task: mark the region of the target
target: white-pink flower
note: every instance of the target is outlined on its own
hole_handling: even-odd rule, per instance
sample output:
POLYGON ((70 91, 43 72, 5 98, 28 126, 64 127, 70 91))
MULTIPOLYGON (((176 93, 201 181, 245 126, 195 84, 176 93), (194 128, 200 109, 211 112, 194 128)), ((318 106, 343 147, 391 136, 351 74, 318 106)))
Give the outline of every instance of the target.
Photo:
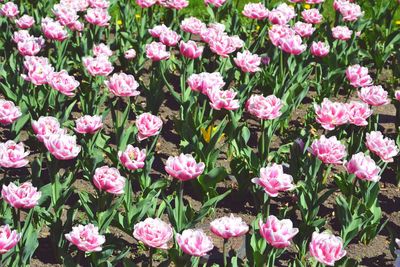
POLYGON ((141 150, 137 147, 133 147, 132 145, 128 145, 125 151, 119 151, 118 154, 119 159, 123 166, 130 170, 135 170, 143 168, 145 164, 146 154, 146 149, 141 150))
POLYGON ((82 134, 93 134, 95 133, 103 127, 102 118, 101 116, 96 115, 92 116, 88 115, 85 115, 81 117, 77 119, 76 118, 75 125, 76 123, 75 131, 82 134))
POLYGON ((17 106, 11 101, 6 100, 4 99, 0 99, 0 124, 4 125, 5 126, 10 124, 17 120, 22 114, 20 108, 17 106))
POLYGON ((103 166, 96 169, 93 178, 93 182, 97 189, 102 190, 100 191, 105 191, 111 194, 120 195, 124 193, 125 182, 125 178, 121 175, 118 169, 106 166, 103 166))
POLYGON ((134 225, 134 229, 133 236, 138 240, 142 242, 147 246, 154 248, 163 249, 168 249, 168 242, 172 241, 173 235, 173 231, 171 225, 166 223, 158 218, 146 218, 145 220, 138 223, 134 225))
POLYGON ((199 257, 204 256, 214 248, 213 243, 210 237, 207 236, 202 230, 198 229, 187 229, 182 232, 182 234, 176 234, 176 240, 179 246, 184 253, 194 256, 199 257))
POLYGON ((380 86, 372 86, 362 87, 360 91, 358 93, 359 98, 364 102, 372 106, 378 106, 385 105, 390 103, 390 99, 388 97, 388 92, 384 90, 382 86, 378 85, 380 86))
POLYGON ((267 194, 272 197, 278 196, 279 192, 282 192, 290 190, 294 188, 293 180, 293 176, 283 173, 283 166, 275 163, 271 165, 260 169, 260 177, 252 178, 252 182, 262 187, 267 194))
POLYGON ((346 251, 343 248, 343 242, 341 238, 327 232, 319 233, 315 231, 312 235, 312 239, 309 245, 309 249, 311 256, 315 258, 318 261, 329 266, 334 266, 335 262, 339 260, 346 255, 346 251))
POLYGON ((271 120, 277 118, 281 115, 281 109, 283 105, 280 99, 272 95, 265 97, 262 95, 253 95, 247 100, 246 105, 246 110, 251 114, 263 120, 271 120))
POLYGON ((366 134, 366 145, 370 151, 380 157, 382 161, 387 162, 394 162, 393 157, 397 156, 398 152, 399 154, 399 149, 396 145, 394 140, 387 138, 389 137, 384 137, 382 133, 378 131, 373 131, 371 132, 366 134))
POLYGON ((247 50, 246 49, 243 53, 239 52, 237 54, 236 58, 234 58, 234 61, 237 66, 244 72, 248 72, 252 73, 257 72, 261 70, 259 67, 261 63, 261 57, 256 54, 249 53, 251 52, 247 50))
POLYGON ((25 158, 29 155, 29 151, 25 151, 24 145, 22 142, 18 143, 15 142, 11 140, 9 140, 4 143, 0 143, 0 167, 5 168, 20 168, 25 166, 30 162, 25 158))
POLYGON ((354 174, 358 178, 364 180, 375 182, 379 181, 381 177, 380 177, 379 173, 380 175, 381 168, 377 166, 375 162, 370 156, 366 156, 363 152, 359 152, 359 153, 353 155, 351 159, 345 165, 346 168, 349 173, 354 174))
POLYGON ((156 135, 160 133, 163 122, 160 118, 149 113, 143 113, 136 118, 136 122, 135 123, 138 130, 137 139, 140 141, 156 135))
POLYGON ((72 232, 65 234, 65 238, 73 244, 79 248, 77 249, 87 252, 93 252, 102 250, 102 246, 105 242, 105 236, 99 234, 98 228, 92 224, 84 225, 80 225, 72 227, 72 232))
POLYGON ((197 177, 203 173, 205 166, 204 162, 197 163, 191 154, 181 154, 178 156, 170 156, 167 160, 165 167, 166 172, 173 177, 182 181, 185 181, 197 178, 197 177))
POLYGON ((244 222, 242 218, 233 216, 233 214, 232 213, 229 217, 227 216, 222 217, 214 220, 210 223, 210 230, 216 235, 222 238, 227 239, 234 237, 238 237, 244 235, 248 232, 249 228, 249 226, 244 222))
POLYGON ((316 120, 324 129, 329 130, 334 130, 335 126, 339 126, 348 123, 348 113, 346 104, 341 103, 337 102, 332 102, 325 97, 323 101, 320 105, 314 104, 314 108, 316 115, 316 120))
POLYGON ((350 123, 359 126, 364 126, 368 125, 368 123, 367 119, 371 116, 373 112, 372 111, 369 107, 368 104, 362 102, 356 101, 351 101, 348 105, 347 103, 348 121, 350 123))
POLYGON ((110 79, 104 82, 107 87, 114 95, 124 97, 128 96, 129 97, 136 96, 140 94, 140 93, 137 89, 139 86, 138 82, 135 79, 133 75, 131 75, 123 73, 118 73, 120 74, 114 74, 109 78, 110 79))
POLYGON ((259 221, 260 234, 270 245, 276 248, 284 248, 290 246, 292 238, 298 233, 299 229, 293 227, 293 222, 289 219, 284 219, 280 220, 273 215, 269 215, 266 222, 264 225, 261 219, 259 221))
POLYGON ((343 159, 347 154, 346 147, 337 140, 336 135, 329 138, 326 138, 324 134, 318 140, 314 140, 310 148, 310 152, 324 163, 327 164, 341 164, 343 159))

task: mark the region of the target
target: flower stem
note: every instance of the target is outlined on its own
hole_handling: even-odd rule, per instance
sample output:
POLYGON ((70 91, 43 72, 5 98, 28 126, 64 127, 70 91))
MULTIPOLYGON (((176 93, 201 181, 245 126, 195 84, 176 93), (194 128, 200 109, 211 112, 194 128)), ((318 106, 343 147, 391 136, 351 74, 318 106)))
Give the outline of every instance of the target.
POLYGON ((227 265, 227 253, 226 246, 228 241, 229 240, 224 238, 223 241, 223 255, 224 267, 228 266, 227 265))
POLYGON ((152 267, 153 263, 153 256, 154 252, 153 248, 150 248, 149 253, 149 267, 152 267))

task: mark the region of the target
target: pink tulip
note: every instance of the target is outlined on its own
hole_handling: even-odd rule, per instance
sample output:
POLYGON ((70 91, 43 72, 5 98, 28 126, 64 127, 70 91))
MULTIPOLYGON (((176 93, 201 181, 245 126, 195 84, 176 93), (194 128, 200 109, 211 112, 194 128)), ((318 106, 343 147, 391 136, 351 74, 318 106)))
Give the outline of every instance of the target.
POLYGON ((5 126, 10 124, 17 120, 22 114, 19 107, 15 105, 12 101, 8 101, 4 99, 0 99, 0 124, 4 125, 5 126))
POLYGON ((63 70, 59 72, 54 72, 49 75, 48 80, 49 85, 54 89, 67 96, 74 96, 75 94, 75 89, 81 84, 73 77, 75 76, 71 76, 64 70, 63 70))
POLYGON ((69 160, 77 157, 81 150, 81 146, 78 145, 76 141, 76 136, 72 136, 62 133, 56 133, 48 136, 48 138, 44 139, 44 143, 49 152, 56 158, 60 160, 69 160))
POLYGON ((305 0, 305 3, 310 4, 319 4, 324 2, 326 0, 305 0))
POLYGON ((134 76, 123 73, 118 73, 120 74, 113 74, 112 78, 111 76, 108 81, 105 81, 105 83, 108 88, 114 95, 119 96, 125 97, 126 96, 136 96, 140 94, 140 93, 137 89, 139 86, 138 82, 135 80, 134 76))
POLYGON ((192 256, 200 257, 205 255, 214 248, 213 243, 210 237, 207 236, 202 230, 198 229, 187 229, 182 232, 182 234, 176 234, 176 240, 179 246, 183 252, 192 256))
POLYGON ((180 10, 188 6, 189 4, 190 3, 186 0, 159 0, 159 3, 163 6, 167 8, 169 8, 173 9, 180 10))
POLYGON ((348 172, 355 175, 359 179, 368 181, 377 182, 381 179, 380 175, 381 168, 378 167, 375 162, 371 157, 367 156, 365 156, 363 152, 359 152, 359 153, 353 155, 350 161, 345 164, 345 166, 348 172))
POLYGON ((319 41, 320 42, 313 42, 310 49, 311 54, 317 57, 324 57, 328 55, 329 53, 330 47, 329 45, 319 41))
POLYGON ((268 34, 268 35, 273 45, 279 47, 283 38, 287 38, 295 35, 295 31, 293 29, 286 25, 274 25, 269 29, 268 34))
MULTIPOLYGON (((217 39, 222 37, 220 36, 226 35, 225 30, 225 26, 221 27, 214 27, 209 26, 208 28, 206 27, 200 30, 200 34, 199 32, 202 41, 209 44, 213 41, 211 40, 215 40, 217 39)), ((214 22, 213 26, 215 24, 214 22)))
POLYGON ((332 102, 325 97, 321 105, 314 104, 314 107, 316 115, 316 121, 321 124, 322 127, 327 130, 334 130, 335 126, 339 126, 347 123, 349 118, 348 113, 347 107, 345 104, 337 102, 332 102))
POLYGON ((262 187, 269 196, 273 197, 277 197, 279 192, 282 192, 294 189, 293 181, 293 177, 290 175, 284 173, 282 165, 275 164, 260 169, 260 178, 252 178, 252 182, 262 187))
POLYGON ((346 255, 346 251, 343 248, 343 243, 342 239, 331 234, 327 232, 320 233, 314 232, 312 236, 312 239, 309 245, 309 249, 311 256, 321 263, 325 264, 329 266, 335 266, 335 261, 339 260, 346 255))
POLYGON ((207 96, 209 97, 210 101, 210 105, 213 109, 218 110, 224 109, 229 110, 235 110, 239 108, 239 100, 235 99, 237 93, 231 89, 229 90, 225 90, 225 91, 217 89, 212 89, 207 91, 207 96))
POLYGON ((101 191, 105 191, 111 194, 120 195, 124 193, 125 181, 125 177, 121 176, 119 171, 115 168, 111 168, 107 166, 103 166, 96 169, 93 178, 93 182, 97 189, 101 191))
POLYGON ((305 10, 301 12, 302 18, 303 18, 305 22, 313 24, 318 24, 322 22, 323 16, 320 14, 318 9, 314 8, 306 10, 305 10))
POLYGON ((181 37, 179 34, 172 30, 169 29, 162 32, 161 33, 159 37, 160 42, 167 46, 173 46, 177 45, 181 37))
POLYGON ((300 36, 298 35, 292 35, 294 36, 285 37, 280 40, 280 45, 281 49, 287 53, 295 55, 298 55, 302 53, 306 50, 307 46, 304 44, 302 44, 302 40, 300 36))
POLYGON ((77 21, 79 17, 77 13, 77 10, 72 9, 69 7, 65 5, 59 4, 55 4, 57 5, 54 5, 52 10, 58 21, 61 25, 66 26, 70 28, 72 28, 77 21))
POLYGON ((31 209, 37 205, 42 193, 35 188, 30 182, 26 182, 18 186, 11 182, 8 186, 3 185, 1 195, 5 202, 6 202, 16 209, 20 209, 22 208, 27 209, 31 209))
POLYGON ((129 49, 125 51, 124 54, 125 59, 130 60, 134 59, 136 56, 136 51, 133 49, 129 49))
POLYGON ((178 156, 170 156, 167 161, 165 167, 166 172, 173 177, 182 181, 186 181, 188 180, 195 179, 204 172, 205 165, 203 162, 197 163, 191 154, 181 154, 178 156))
POLYGON ((107 9, 97 8, 89 8, 87 11, 86 15, 84 16, 86 21, 94 25, 96 25, 100 27, 104 27, 109 25, 109 21, 111 18, 111 17, 108 13, 107 9))
POLYGON ((244 235, 248 232, 249 228, 249 226, 239 217, 234 217, 232 213, 229 217, 227 216, 222 217, 214 220, 210 223, 210 228, 213 233, 218 236, 222 238, 227 239, 234 237, 238 237, 244 235))
POLYGON ((191 90, 200 92, 204 94, 205 94, 209 93, 207 92, 213 90, 218 90, 222 89, 225 85, 222 75, 218 72, 211 73, 203 72, 204 73, 197 74, 193 74, 188 78, 187 82, 191 90))
POLYGON ((352 3, 347 3, 342 5, 341 6, 339 10, 339 11, 343 17, 343 21, 347 21, 352 22, 356 21, 357 19, 363 15, 361 8, 358 4, 352 3))
POLYGON ((42 31, 46 38, 53 40, 62 41, 68 38, 68 33, 66 29, 58 21, 54 21, 53 19, 47 17, 43 19, 41 23, 41 27, 42 31))
POLYGON ((204 29, 205 31, 207 27, 206 26, 202 21, 194 17, 188 17, 190 18, 186 18, 181 22, 180 27, 182 31, 197 35, 199 35, 204 29))
POLYGON ((23 29, 27 29, 33 26, 35 22, 34 18, 26 14, 19 18, 20 19, 15 20, 15 22, 18 28, 23 29))
POLYGON ((333 28, 332 29, 332 34, 333 38, 340 40, 347 40, 351 39, 351 34, 352 36, 353 31, 351 30, 346 26, 337 26, 333 28))
POLYGON ((224 34, 217 37, 209 41, 210 49, 212 52, 220 56, 225 58, 227 57, 237 49, 234 42, 234 39, 224 34))
POLYGON ((262 95, 253 95, 247 100, 246 105, 246 110, 251 114, 261 119, 262 120, 271 120, 277 118, 281 115, 281 111, 280 111, 283 105, 280 99, 272 95, 265 97, 262 95))
POLYGON ((388 93, 381 87, 383 86, 370 86, 366 87, 363 87, 358 93, 359 98, 364 102, 372 106, 378 106, 385 105, 390 103, 390 99, 388 99, 388 93))
POLYGON ((138 240, 142 242, 147 246, 154 248, 163 249, 168 249, 168 242, 172 240, 173 236, 173 230, 170 224, 165 223, 165 222, 158 218, 152 219, 154 218, 146 218, 145 220, 138 223, 134 225, 134 229, 133 236, 138 240))
POLYGON ((346 70, 346 76, 351 85, 356 88, 359 87, 365 87, 373 84, 372 79, 369 75, 368 72, 368 68, 360 66, 361 65, 356 64, 356 65, 349 66, 346 70))
POLYGON ((69 25, 68 27, 73 31, 77 31, 79 32, 83 31, 84 27, 84 24, 83 23, 79 21, 75 21, 73 25, 69 25))
POLYGON ((103 43, 101 43, 97 45, 94 45, 93 50, 93 52, 95 56, 105 56, 109 57, 113 55, 113 53, 109 46, 108 46, 103 43))
POLYGON ((42 142, 50 136, 50 135, 58 133, 64 134, 67 132, 66 131, 60 128, 60 124, 57 118, 49 116, 47 117, 41 116, 37 121, 33 120, 32 123, 32 127, 35 134, 39 141, 42 142))
POLYGON ((43 85, 48 83, 48 78, 52 73, 54 69, 53 68, 50 64, 48 60, 48 58, 42 57, 30 56, 26 56, 24 59, 24 67, 27 73, 28 74, 23 74, 22 76, 25 80, 29 81, 35 85, 43 85))
POLYGON ((399 102, 400 100, 400 90, 396 90, 398 91, 395 91, 395 97, 399 102))
POLYGON ((382 161, 387 162, 394 162, 393 157, 395 157, 399 152, 399 150, 395 143, 395 141, 386 137, 384 137, 382 133, 378 131, 373 131, 371 132, 366 134, 366 145, 370 151, 380 157, 382 161))
POLYGON ((88 0, 61 0, 60 3, 61 4, 66 6, 76 11, 81 11, 81 12, 86 10, 87 9, 89 5, 88 0))
POLYGON ((93 134, 95 133, 103 127, 102 118, 101 116, 96 115, 92 116, 88 115, 85 115, 81 117, 77 119, 76 118, 75 125, 76 123, 75 131, 82 134, 93 134))
POLYGON ((102 246, 105 242, 105 236, 99 234, 97 227, 92 224, 84 225, 80 225, 73 227, 71 233, 65 234, 65 238, 73 244, 78 247, 79 250, 87 252, 102 251, 102 246))
POLYGON ((137 147, 133 147, 132 145, 128 145, 124 152, 120 151, 119 150, 118 155, 119 159, 123 166, 130 170, 135 170, 143 168, 145 164, 146 156, 146 149, 141 150, 137 147))
POLYGON ((261 57, 256 54, 251 54, 250 51, 246 50, 242 53, 238 52, 236 58, 234 58, 234 61, 237 66, 240 67, 243 72, 248 72, 252 73, 260 71, 259 65, 261 64, 261 57))
POLYGON ((226 1, 227 0, 204 0, 205 5, 209 5, 210 4, 217 8, 222 6, 226 1))
POLYGON ((85 57, 82 59, 83 63, 84 66, 91 76, 108 76, 114 69, 112 65, 107 56, 102 55, 94 58, 92 57, 85 57))
POLYGON ((148 138, 149 137, 157 135, 160 133, 163 122, 160 118, 149 113, 143 113, 137 117, 135 124, 138 129, 138 132, 137 137, 138 141, 141 141, 148 138))
POLYGON ((155 38, 159 38, 161 34, 165 32, 170 31, 170 29, 166 26, 163 24, 159 25, 157 25, 153 27, 154 28, 148 30, 151 36, 155 38))
POLYGON ((40 37, 39 38, 31 37, 19 42, 18 42, 17 46, 19 53, 23 56, 34 56, 38 54, 43 46, 44 46, 44 39, 40 37))
POLYGON ((267 243, 276 248, 284 248, 290 246, 291 240, 298 232, 298 228, 293 228, 293 222, 289 219, 284 219, 280 220, 273 215, 269 215, 264 225, 261 219, 259 221, 260 234, 267 242, 267 243))
POLYGON ((338 11, 338 9, 339 11, 341 7, 349 3, 351 1, 347 0, 334 0, 333 5, 334 9, 338 11))
POLYGON ((319 140, 315 140, 311 145, 310 152, 324 163, 327 164, 340 164, 343 162, 341 161, 346 155, 346 147, 340 143, 335 136, 329 137, 331 138, 326 138, 325 135, 322 135, 319 140))
POLYGON ((153 61, 158 61, 168 59, 170 56, 170 54, 167 50, 166 52, 166 47, 164 44, 157 42, 153 42, 149 44, 146 44, 146 56, 153 61))
POLYGON ((157 0, 136 0, 136 3, 142 8, 148 8, 156 4, 157 2, 157 0))
POLYGON ((0 255, 6 253, 14 247, 15 247, 18 242, 19 242, 21 238, 21 234, 17 233, 17 231, 15 230, 11 230, 9 226, 10 225, 4 225, 0 226, 0 255))
POLYGON ((29 155, 29 151, 25 151, 24 146, 22 142, 18 143, 15 142, 11 140, 9 140, 4 143, 0 143, 0 167, 5 168, 20 168, 25 166, 30 162, 25 158, 29 155))
POLYGON ((284 4, 281 4, 277 7, 273 9, 269 12, 269 18, 268 16, 269 21, 273 24, 284 25, 288 24, 288 22, 296 16, 296 14, 293 7, 286 4, 287 3, 282 3, 284 4))
POLYGON ((180 42, 179 47, 181 54, 186 57, 191 59, 195 59, 201 56, 203 52, 204 48, 203 46, 197 46, 197 44, 193 41, 190 40, 186 43, 183 41, 180 42))
POLYGON ((13 18, 19 14, 18 6, 12 2, 6 2, 0 9, 0 15, 3 16, 10 18, 13 18))
POLYGON ((367 119, 371 116, 373 112, 372 111, 368 106, 367 104, 360 102, 356 101, 352 101, 348 104, 346 104, 347 106, 348 118, 349 123, 359 126, 364 126, 368 125, 367 119))
POLYGON ((20 31, 15 31, 12 38, 13 42, 18 43, 24 41, 26 39, 34 37, 32 36, 31 36, 27 30, 18 30, 20 31))
POLYGON ((107 9, 109 7, 110 3, 110 1, 108 0, 88 0, 89 6, 92 8, 100 8, 107 9))
POLYGON ((249 18, 259 20, 263 20, 269 16, 269 10, 261 3, 247 3, 244 7, 244 8, 242 12, 243 15, 249 18))
POLYGON ((315 29, 312 24, 308 23, 304 23, 304 22, 299 21, 297 22, 296 22, 293 28, 294 31, 299 35, 304 38, 307 37, 309 37, 314 33, 315 29))

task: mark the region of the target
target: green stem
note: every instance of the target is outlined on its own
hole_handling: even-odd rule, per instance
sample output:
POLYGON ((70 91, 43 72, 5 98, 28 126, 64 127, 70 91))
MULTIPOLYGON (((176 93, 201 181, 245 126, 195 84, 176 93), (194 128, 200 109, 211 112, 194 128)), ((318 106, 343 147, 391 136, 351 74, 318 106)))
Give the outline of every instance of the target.
POLYGON ((223 255, 224 267, 228 266, 227 265, 227 253, 226 246, 228 242, 228 241, 229 240, 224 238, 223 243, 223 255))
POLYGON ((331 171, 332 166, 333 165, 329 164, 328 169, 327 169, 323 178, 322 183, 324 185, 326 185, 328 177, 331 171))
POLYGON ((152 248, 150 248, 149 253, 149 267, 152 267, 153 265, 153 259, 154 249, 152 248))

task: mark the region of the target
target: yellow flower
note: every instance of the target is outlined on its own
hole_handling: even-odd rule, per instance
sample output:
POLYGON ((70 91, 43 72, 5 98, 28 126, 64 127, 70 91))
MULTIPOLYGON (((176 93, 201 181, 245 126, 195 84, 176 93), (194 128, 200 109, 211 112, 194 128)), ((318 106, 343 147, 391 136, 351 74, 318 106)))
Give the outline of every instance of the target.
POLYGON ((400 25, 400 20, 396 20, 395 23, 396 25, 400 25))
MULTIPOLYGON (((216 132, 218 127, 209 126, 207 129, 203 128, 201 128, 201 132, 204 140, 208 143, 209 143, 211 139, 213 134, 216 132)), ((223 138, 225 134, 222 134, 218 141, 219 142, 223 138)))
POLYGON ((138 19, 142 18, 141 17, 141 15, 139 14, 135 14, 135 18, 138 19))
POLYGON ((256 31, 259 31, 260 30, 260 26, 258 24, 256 27, 256 31))
POLYGON ((117 20, 117 25, 122 25, 123 24, 122 20, 117 20))
POLYGON ((311 7, 312 6, 308 4, 304 4, 304 8, 306 9, 310 9, 311 7))

